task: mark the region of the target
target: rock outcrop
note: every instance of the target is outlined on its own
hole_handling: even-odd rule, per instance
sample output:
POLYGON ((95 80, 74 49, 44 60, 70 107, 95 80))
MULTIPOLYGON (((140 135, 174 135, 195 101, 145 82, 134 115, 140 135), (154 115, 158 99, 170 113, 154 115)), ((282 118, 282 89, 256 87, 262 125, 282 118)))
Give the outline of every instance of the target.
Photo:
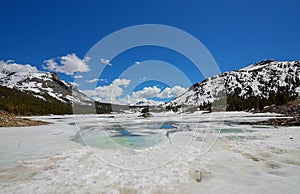
POLYGON ((289 118, 281 118, 271 119, 267 121, 263 121, 258 123, 259 124, 263 124, 277 126, 300 126, 300 98, 297 98, 296 100, 288 102, 286 105, 276 106, 272 106, 266 107, 261 111, 255 111, 256 113, 259 112, 269 112, 278 113, 288 117, 291 117, 289 118))
POLYGON ((15 115, 2 110, 0 110, 0 127, 12 127, 31 126, 35 126, 49 124, 48 122, 33 120, 26 118, 20 118, 15 116, 15 115))

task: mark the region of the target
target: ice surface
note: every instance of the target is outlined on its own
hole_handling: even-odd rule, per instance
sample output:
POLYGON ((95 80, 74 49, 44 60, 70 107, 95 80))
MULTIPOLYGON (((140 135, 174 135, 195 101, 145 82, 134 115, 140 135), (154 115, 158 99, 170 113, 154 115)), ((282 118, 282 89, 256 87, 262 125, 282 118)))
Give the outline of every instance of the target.
POLYGON ((138 118, 136 114, 48 116, 36 118, 54 123, 46 126, 11 128, 0 128, 0 168, 0 192, 5 193, 147 193, 300 193, 300 169, 300 127, 282 127, 274 128, 270 126, 250 125, 239 125, 240 122, 257 121, 275 117, 280 115, 266 113, 260 114, 253 114, 242 112, 217 112, 219 113, 203 114, 197 113, 189 114, 159 113, 150 118, 138 118), (89 147, 85 146, 84 142, 80 142, 80 134, 89 147), (170 140, 165 136, 168 131, 170 140))

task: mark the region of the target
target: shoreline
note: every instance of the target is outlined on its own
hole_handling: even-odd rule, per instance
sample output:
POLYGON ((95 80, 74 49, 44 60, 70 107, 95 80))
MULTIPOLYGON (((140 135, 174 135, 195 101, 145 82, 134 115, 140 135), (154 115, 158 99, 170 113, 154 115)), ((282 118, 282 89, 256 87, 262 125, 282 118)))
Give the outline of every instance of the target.
POLYGON ((298 98, 295 100, 291 101, 284 105, 274 106, 268 106, 263 109, 264 110, 256 111, 252 112, 255 113, 260 113, 271 112, 275 113, 280 114, 286 117, 292 117, 290 118, 281 118, 269 119, 269 120, 256 123, 256 124, 271 125, 275 127, 280 126, 300 126, 300 99, 298 98))
POLYGON ((37 120, 33 120, 28 118, 24 118, 18 117, 11 113, 5 112, 7 111, 0 110, 0 127, 19 127, 36 126, 51 124, 48 122, 37 120))
MULTIPOLYGON (((279 106, 275 106, 267 107, 262 110, 257 110, 251 111, 249 112, 253 114, 266 113, 281 114, 283 118, 279 117, 273 118, 263 121, 249 122, 243 122, 239 124, 244 125, 244 124, 251 125, 267 125, 275 127, 282 126, 300 126, 300 100, 298 99, 292 102, 293 106, 288 106, 290 107, 286 108, 285 105, 279 106), (290 112, 292 108, 293 112, 290 112), (296 106, 295 104, 296 101, 296 106)), ((33 115, 29 116, 27 115, 21 116, 23 115, 17 115, 1 110, 0 111, 0 127, 15 127, 38 126, 50 124, 52 124, 49 122, 32 119, 30 117, 49 116, 51 115, 33 115)), ((226 112, 237 112, 235 111, 223 111, 226 112)), ((208 114, 210 113, 204 112, 201 114, 208 114)), ((248 111, 240 111, 242 112, 249 113, 248 111)), ((67 115, 74 115, 72 114, 64 114, 67 115)), ((112 114, 114 113, 109 113, 112 114)), ((100 115, 102 114, 97 114, 100 115)), ((59 115, 62 116, 64 115, 59 115)))

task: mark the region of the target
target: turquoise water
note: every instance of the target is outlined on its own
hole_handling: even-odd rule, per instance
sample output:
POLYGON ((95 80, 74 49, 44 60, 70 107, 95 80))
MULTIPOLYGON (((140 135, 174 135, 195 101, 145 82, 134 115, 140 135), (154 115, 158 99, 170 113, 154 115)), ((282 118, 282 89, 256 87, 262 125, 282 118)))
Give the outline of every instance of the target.
POLYGON ((162 137, 161 134, 140 135, 123 129, 113 133, 109 131, 103 132, 94 130, 83 132, 85 133, 77 133, 73 139, 75 141, 83 145, 86 145, 94 147, 103 148, 116 148, 120 147, 129 148, 144 148, 152 146, 162 141, 162 137))
POLYGON ((147 126, 147 129, 139 129, 134 125, 128 125, 128 128, 121 127, 120 125, 116 124, 111 125, 105 128, 99 129, 99 126, 91 126, 93 125, 82 127, 81 129, 73 138, 74 141, 83 145, 86 145, 94 147, 103 148, 118 148, 122 147, 127 148, 145 148, 153 146, 158 143, 159 143, 164 139, 166 139, 164 130, 172 130, 171 132, 175 134, 177 127, 173 126, 173 123, 169 123, 169 122, 161 124, 154 122, 147 126))

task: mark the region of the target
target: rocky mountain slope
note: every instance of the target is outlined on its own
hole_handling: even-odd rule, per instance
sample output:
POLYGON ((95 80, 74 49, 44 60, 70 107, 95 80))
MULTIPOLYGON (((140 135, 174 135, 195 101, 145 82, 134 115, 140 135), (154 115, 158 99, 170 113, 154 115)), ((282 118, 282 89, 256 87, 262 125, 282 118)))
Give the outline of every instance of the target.
POLYGON ((205 80, 190 87, 187 92, 172 101, 168 102, 164 106, 169 108, 180 107, 201 107, 224 99, 226 100, 220 104, 227 106, 226 99, 229 100, 229 97, 233 96, 238 97, 235 99, 249 99, 256 96, 256 101, 262 99, 269 99, 271 96, 280 92, 287 92, 289 95, 300 96, 300 61, 280 62, 273 60, 267 60, 246 67, 236 71, 227 72, 208 78, 205 80))
POLYGON ((81 92, 74 86, 72 84, 60 79, 55 72, 46 72, 44 73, 40 72, 36 73, 24 72, 12 72, 2 69, 0 72, 0 110, 4 110, 19 115, 34 115, 57 114, 92 114, 99 113, 97 114, 115 112, 129 109, 131 107, 119 105, 114 105, 107 103, 96 102, 81 92))
POLYGON ((66 82, 58 77, 56 73, 52 72, 42 73, 18 72, 10 72, 3 69, 0 73, 0 85, 8 88, 15 89, 31 94, 38 98, 42 99, 47 102, 47 95, 58 100, 63 103, 70 104, 75 103, 83 105, 92 105, 92 100, 84 94, 79 91, 70 83, 66 82))
POLYGON ((19 115, 36 115, 59 114, 72 114, 72 105, 70 104, 64 103, 48 95, 44 95, 42 99, 35 96, 30 93, 20 91, 16 89, 13 89, 2 86, 0 86, 0 110, 4 110, 10 113, 13 113, 19 115))
MULTIPOLYGON (((209 78, 192 86, 183 94, 177 98, 165 104, 152 108, 156 111, 161 111, 167 109, 175 110, 180 109, 184 111, 209 108, 218 108, 222 110, 244 110, 253 108, 260 109, 267 105, 280 105, 284 104, 288 101, 296 99, 300 94, 300 61, 282 62, 271 60, 267 60, 246 67, 236 71, 226 72, 209 78)), ((78 90, 70 83, 64 81, 59 78, 56 73, 50 72, 45 73, 11 72, 1 69, 0 74, 0 109, 2 109, 17 114, 25 115, 40 114, 71 114, 74 110, 74 105, 76 105, 76 113, 105 113, 121 111, 144 107, 143 102, 133 106, 112 105, 108 103, 95 102, 78 90)))

